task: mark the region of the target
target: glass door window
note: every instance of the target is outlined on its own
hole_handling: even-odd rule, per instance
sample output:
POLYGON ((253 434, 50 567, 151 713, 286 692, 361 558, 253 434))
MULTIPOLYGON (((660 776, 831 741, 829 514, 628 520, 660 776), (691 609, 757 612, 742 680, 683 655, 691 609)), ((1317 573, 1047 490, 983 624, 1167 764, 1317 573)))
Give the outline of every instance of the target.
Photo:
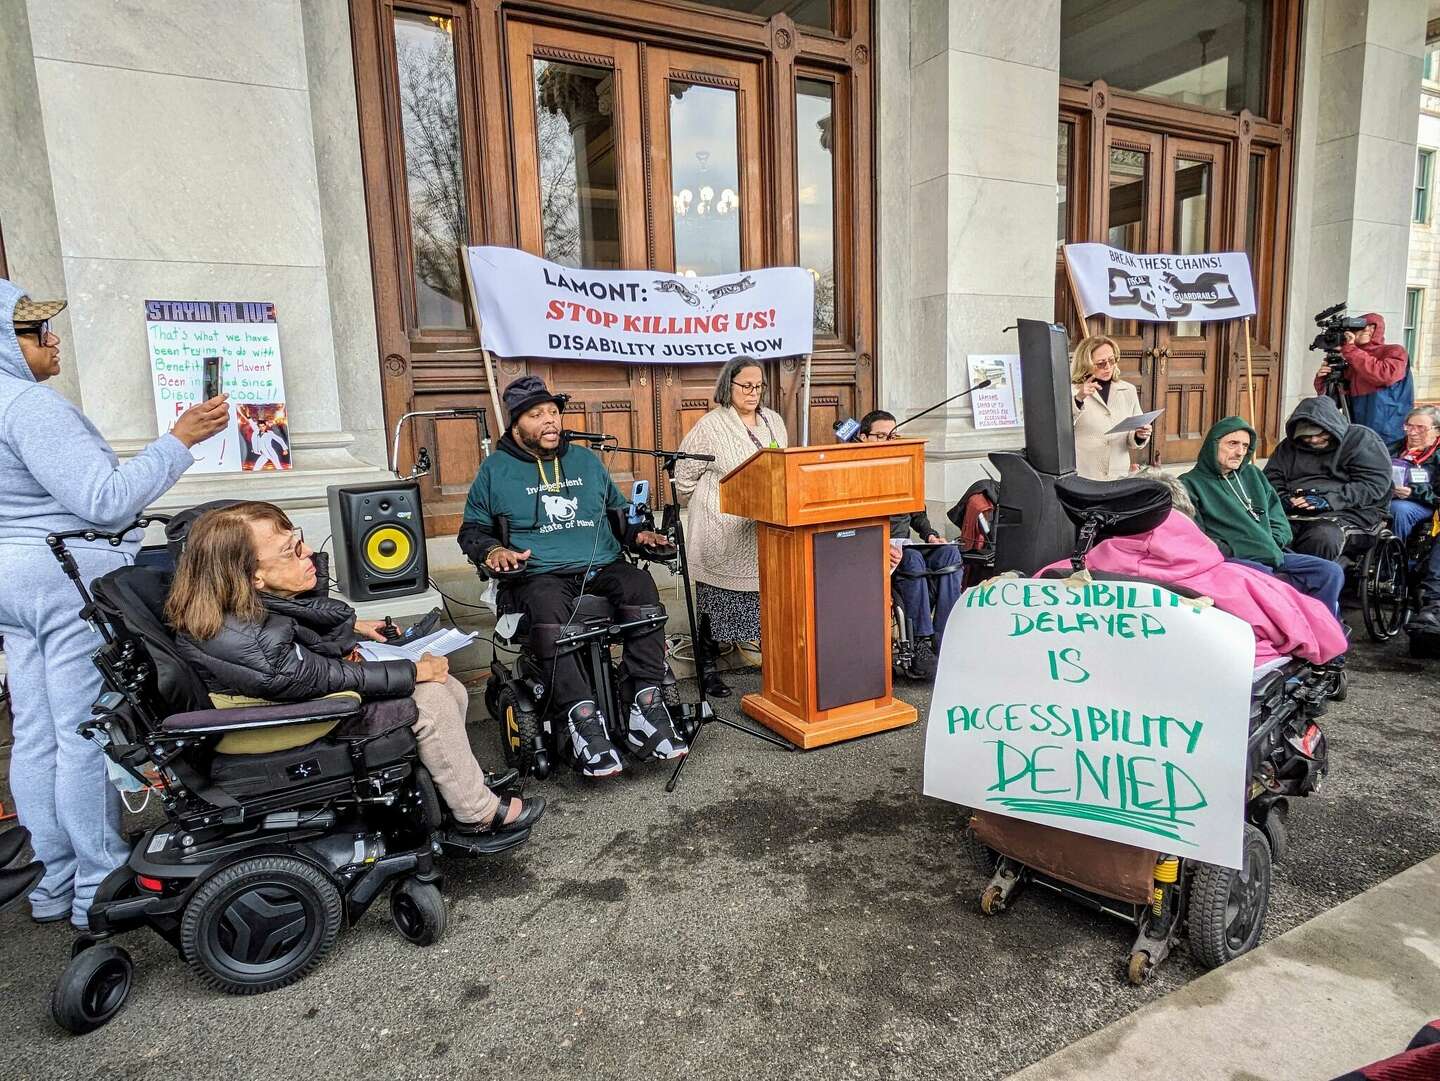
MULTIPOLYGON (((1225 171, 1225 145, 1111 127, 1109 135, 1107 216, 1104 234, 1111 245, 1135 253, 1196 253, 1223 249, 1220 214, 1214 198, 1215 177, 1225 171)), ((1107 332, 1120 344, 1122 374, 1135 382, 1145 409, 1163 408, 1151 446, 1151 461, 1183 461, 1193 459, 1216 415, 1220 346, 1225 324, 1183 320, 1161 323, 1106 319, 1107 332)))
MULTIPOLYGON (((731 274, 766 264, 761 193, 760 70, 758 64, 670 49, 648 50, 646 99, 655 229, 651 241, 655 266, 691 276, 731 274)), ((656 394, 660 443, 676 447, 692 425, 712 407, 712 394, 720 363, 657 366, 656 394)))

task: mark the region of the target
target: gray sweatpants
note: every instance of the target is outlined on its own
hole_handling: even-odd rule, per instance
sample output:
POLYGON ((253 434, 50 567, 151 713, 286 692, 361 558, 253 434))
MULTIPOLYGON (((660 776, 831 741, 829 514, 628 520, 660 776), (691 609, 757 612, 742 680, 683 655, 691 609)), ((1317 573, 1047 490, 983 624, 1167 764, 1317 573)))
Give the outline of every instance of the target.
MULTIPOLYGON (((101 677, 89 657, 102 639, 79 615, 80 597, 45 544, 10 540, 0 542, 0 628, 8 665, 14 730, 9 781, 21 823, 31 831, 36 857, 45 863, 46 873, 29 899, 37 919, 71 914, 72 922, 85 927, 90 904, 102 879, 129 856, 119 832, 121 807, 119 794, 108 781, 103 750, 77 733, 101 691, 101 677)), ((73 547, 72 552, 86 582, 131 561, 119 550, 73 547)))

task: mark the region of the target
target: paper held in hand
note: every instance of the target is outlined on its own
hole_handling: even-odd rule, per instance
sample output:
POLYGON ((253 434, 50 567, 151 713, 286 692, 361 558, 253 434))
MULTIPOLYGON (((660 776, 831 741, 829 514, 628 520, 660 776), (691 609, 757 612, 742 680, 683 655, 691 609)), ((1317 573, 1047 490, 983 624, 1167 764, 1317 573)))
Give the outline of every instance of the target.
POLYGON ((401 646, 387 643, 363 642, 358 645, 358 650, 363 658, 370 661, 407 660, 418 662, 423 655, 445 656, 469 645, 478 635, 474 632, 468 634, 447 628, 401 646))
POLYGON ((1165 410, 1161 408, 1156 410, 1139 414, 1121 421, 1105 434, 1110 435, 1133 432, 1154 422, 1165 410))

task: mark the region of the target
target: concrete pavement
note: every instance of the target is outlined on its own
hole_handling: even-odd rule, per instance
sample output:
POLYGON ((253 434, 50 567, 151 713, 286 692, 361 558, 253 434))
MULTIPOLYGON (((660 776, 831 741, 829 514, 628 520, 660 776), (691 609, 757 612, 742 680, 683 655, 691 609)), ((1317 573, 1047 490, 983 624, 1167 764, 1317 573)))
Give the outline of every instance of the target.
POLYGON ((1174 1076, 1179 1063, 1186 1081, 1323 1081, 1402 1051, 1419 1028, 1440 1016, 1440 859, 1437 855, 1272 940, 1234 962, 1202 976, 1177 991, 1011 1077, 1011 1081, 1111 1081, 1115 1079, 1174 1076))
MULTIPOLYGON (((781 751, 716 725, 704 733, 678 792, 667 797, 660 769, 639 769, 610 784, 586 784, 564 771, 542 786, 551 807, 528 846, 497 860, 446 864, 450 931, 431 949, 410 947, 390 926, 383 900, 309 977, 290 988, 249 999, 212 993, 156 936, 138 931, 120 940, 136 957, 138 982, 128 1006, 108 1027, 81 1039, 63 1035, 48 1020, 46 998, 69 953, 66 926, 35 927, 20 913, 0 915, 0 1078, 159 1080, 315 1078, 679 1079, 684 1081, 1004 1078, 1203 976, 1182 947, 1142 989, 1123 980, 1131 929, 1034 888, 997 919, 977 913, 981 879, 957 851, 958 809, 919 795, 924 729, 918 726, 804 754, 781 751)), ((1293 808, 1291 857, 1276 872, 1266 936, 1273 938, 1439 852, 1436 669, 1408 659, 1399 642, 1355 650, 1351 696, 1325 720, 1334 766, 1323 792, 1293 808)), ((471 738, 483 762, 498 761, 497 732, 475 702, 471 738)), ((1274 995, 1269 1010, 1298 1026, 1284 995, 1274 995)), ((925 715, 926 687, 900 689, 925 715)), ((737 694, 759 683, 750 670, 733 676, 737 694)), ((1184 1078, 1192 1062, 1176 1058, 1167 1076, 1184 1078)))

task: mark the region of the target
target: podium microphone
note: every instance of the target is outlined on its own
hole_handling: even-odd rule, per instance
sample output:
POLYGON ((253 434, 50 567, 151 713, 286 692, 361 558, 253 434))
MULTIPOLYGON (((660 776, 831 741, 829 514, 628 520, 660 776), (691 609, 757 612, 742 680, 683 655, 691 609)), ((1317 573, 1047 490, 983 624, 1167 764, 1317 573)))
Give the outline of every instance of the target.
MULTIPOLYGON (((902 426, 975 391, 989 387, 992 383, 992 379, 986 378, 974 384, 970 387, 897 423, 891 434, 902 426)), ((846 418, 835 422, 832 426, 838 442, 852 442, 861 428, 859 422, 852 418, 846 418)))
POLYGON ((561 434, 562 440, 569 442, 581 442, 599 445, 614 441, 614 437, 601 433, 562 429, 561 434))

